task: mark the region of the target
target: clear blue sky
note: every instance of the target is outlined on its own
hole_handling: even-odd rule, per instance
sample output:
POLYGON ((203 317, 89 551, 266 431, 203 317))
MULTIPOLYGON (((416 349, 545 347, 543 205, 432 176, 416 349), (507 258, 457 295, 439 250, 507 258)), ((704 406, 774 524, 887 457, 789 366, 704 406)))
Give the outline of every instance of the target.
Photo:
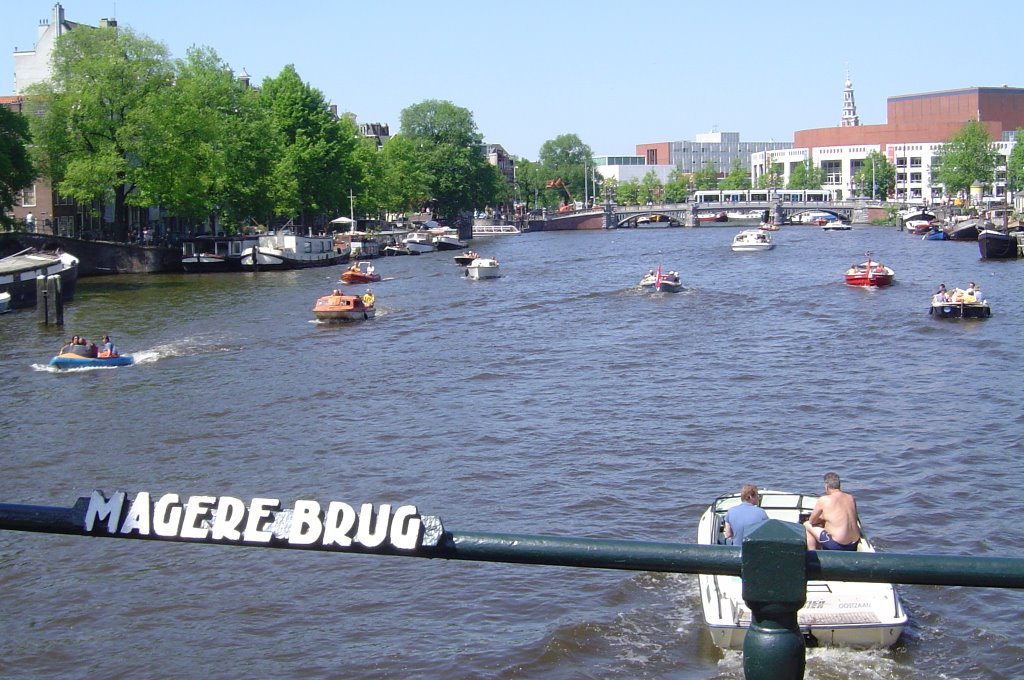
MULTIPOLYGON (((687 2, 679 0, 558 1, 437 0, 433 2, 273 0, 64 0, 66 19, 92 26, 107 17, 167 46, 173 57, 183 57, 189 45, 210 46, 238 72, 244 67, 256 83, 293 63, 303 79, 361 122, 385 122, 397 133, 401 109, 429 98, 446 100, 470 110, 483 137, 515 155, 535 160, 542 143, 564 133, 575 133, 599 155, 632 155, 638 143, 686 140, 713 129, 738 132, 745 141, 792 140, 794 131, 839 124, 845 75, 849 68, 862 125, 885 123, 887 96, 975 86, 1024 85, 1016 36, 1024 25, 1024 2, 1000 0, 983 3, 860 0, 850 3, 687 2)), ((53 0, 4 0, 0 15, 0 47, 7 55, 0 95, 13 91, 13 51, 34 47, 38 22, 52 16, 53 0)))

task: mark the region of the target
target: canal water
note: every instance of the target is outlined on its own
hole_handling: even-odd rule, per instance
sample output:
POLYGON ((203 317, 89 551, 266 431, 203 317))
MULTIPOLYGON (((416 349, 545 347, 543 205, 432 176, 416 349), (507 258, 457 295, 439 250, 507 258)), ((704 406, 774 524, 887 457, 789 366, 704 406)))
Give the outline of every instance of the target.
MULTIPOLYGON (((1022 338, 1024 334, 1024 262, 982 261, 974 243, 927 242, 896 229, 862 226, 840 233, 807 226, 783 227, 772 252, 734 254, 728 246, 739 225, 710 228, 526 234, 475 240, 475 249, 502 262, 501 279, 469 281, 447 252, 378 260, 377 318, 342 327, 312 324, 312 304, 337 284, 340 268, 257 274, 124 276, 82 279, 62 330, 40 327, 30 310, 0 316, 3 385, 1 502, 68 507, 93 490, 268 497, 416 505, 454 530, 694 542, 699 515, 714 497, 747 483, 818 494, 824 472, 835 469, 858 501, 865 529, 881 550, 900 553, 1024 557, 1022 338), (136 366, 56 373, 45 366, 65 336, 109 334, 136 366), (936 285, 979 282, 993 306, 993 317, 981 322, 935 320, 926 311, 936 285), (896 270, 896 284, 882 291, 848 288, 841 273, 868 252, 896 270), (635 285, 648 268, 677 269, 688 289, 678 294, 644 294, 635 285)), ((696 576, 427 560, 1 532, 0 542, 0 676, 459 678, 742 678, 742 656, 715 648, 703 627, 696 576)), ((1021 592, 992 589, 901 586, 911 623, 897 647, 884 651, 810 650, 807 678, 1010 678, 1024 676, 1021 592)))

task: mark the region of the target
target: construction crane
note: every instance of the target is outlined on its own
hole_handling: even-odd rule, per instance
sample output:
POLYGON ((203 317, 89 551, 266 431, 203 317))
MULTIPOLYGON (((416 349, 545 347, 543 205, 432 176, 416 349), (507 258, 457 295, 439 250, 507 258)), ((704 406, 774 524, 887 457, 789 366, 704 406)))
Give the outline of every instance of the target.
POLYGON ((576 204, 571 194, 565 184, 563 179, 559 177, 548 181, 546 184, 546 188, 561 188, 564 193, 565 197, 563 204, 559 208, 558 212, 569 212, 576 209, 576 204))

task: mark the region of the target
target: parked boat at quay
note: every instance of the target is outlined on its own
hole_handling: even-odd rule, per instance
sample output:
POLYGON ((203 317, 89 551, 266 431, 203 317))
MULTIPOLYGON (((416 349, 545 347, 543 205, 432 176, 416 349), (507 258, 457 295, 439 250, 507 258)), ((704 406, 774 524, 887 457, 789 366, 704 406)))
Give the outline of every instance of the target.
POLYGON ((435 249, 439 251, 452 250, 461 250, 467 247, 466 242, 460 239, 457 231, 450 228, 443 228, 433 235, 432 242, 435 249))
MULTIPOLYGON (((796 613, 801 632, 817 646, 864 648, 889 648, 897 642, 908 622, 908 618, 893 584, 885 583, 826 581, 807 580, 806 604, 796 613)), ((741 649, 751 621, 751 612, 743 598, 743 583, 741 577, 706 574, 699 574, 698 581, 704 620, 714 644, 724 649, 741 649)), ((817 496, 762 489, 759 504, 769 518, 797 524, 813 510, 817 496)), ((701 516, 697 532, 697 543, 701 545, 726 545, 724 527, 727 510, 741 503, 740 494, 732 493, 718 497, 701 516)), ((874 547, 863 533, 857 547, 857 553, 875 553, 874 547)))
POLYGON ((403 239, 403 243, 408 250, 421 254, 435 251, 435 246, 433 240, 433 236, 427 231, 416 231, 410 233, 403 239))
POLYGON ((10 304, 12 297, 9 292, 4 291, 0 293, 0 314, 8 312, 10 308, 10 304))
POLYGON ((182 257, 181 262, 183 270, 188 273, 203 273, 237 271, 242 271, 242 253, 247 249, 258 245, 260 238, 256 235, 222 235, 204 235, 185 239, 182 243, 182 257))
POLYGON ((983 259, 1013 259, 1024 256, 1024 232, 1019 229, 1013 230, 990 229, 985 228, 978 235, 979 252, 983 259))
POLYGON ((984 229, 991 228, 993 225, 988 220, 982 219, 966 219, 947 223, 943 228, 949 240, 964 241, 972 241, 977 240, 980 232, 984 229))
POLYGON ((334 237, 327 235, 299 235, 287 229, 273 234, 258 236, 258 244, 243 251, 241 259, 242 268, 246 270, 283 270, 330 266, 347 261, 350 251, 335 246, 334 237))
POLYGON ((40 251, 33 248, 29 248, 0 259, 0 293, 10 293, 9 305, 11 309, 30 307, 35 306, 37 299, 37 277, 59 275, 61 282, 61 294, 64 301, 69 301, 74 297, 79 273, 79 259, 67 252, 55 251, 40 251))

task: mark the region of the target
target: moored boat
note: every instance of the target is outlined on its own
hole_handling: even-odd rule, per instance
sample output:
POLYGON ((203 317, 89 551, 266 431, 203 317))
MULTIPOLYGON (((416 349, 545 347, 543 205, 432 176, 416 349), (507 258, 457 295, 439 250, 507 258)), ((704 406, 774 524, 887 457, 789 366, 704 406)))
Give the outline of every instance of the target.
POLYGON ((258 245, 242 250, 241 265, 244 270, 283 270, 329 266, 348 260, 350 250, 335 246, 333 235, 300 235, 286 229, 273 234, 258 236, 258 245))
POLYGON ((460 239, 457 231, 450 228, 439 228, 437 233, 433 236, 432 242, 435 249, 439 251, 452 250, 461 250, 467 247, 466 242, 460 239))
POLYGON ((9 311, 11 298, 11 294, 5 291, 0 293, 0 313, 5 313, 9 311))
POLYGON ((949 240, 966 241, 972 241, 977 240, 980 232, 984 229, 992 227, 991 223, 983 219, 968 219, 946 224, 943 228, 949 240))
POLYGON ((427 231, 417 231, 409 233, 403 241, 407 249, 420 254, 434 251, 435 247, 433 240, 433 236, 427 231))
POLYGON ((742 231, 735 235, 731 245, 732 250, 738 252, 749 252, 769 250, 774 248, 774 243, 770 232, 760 229, 748 229, 742 231))
POLYGON ((699 213, 696 218, 698 223, 713 223, 728 222, 728 214, 722 210, 718 212, 708 213, 699 213))
POLYGON ((472 279, 485 279, 500 277, 500 265, 496 258, 490 257, 478 257, 469 264, 466 269, 466 275, 472 279))
MULTIPOLYGON (((797 612, 797 621, 803 635, 814 644, 821 646, 860 648, 888 648, 896 643, 907 624, 907 617, 894 586, 890 583, 827 581, 808 580, 805 605, 797 612)), ((704 619, 714 644, 723 649, 741 649, 753 615, 743 599, 742 577, 707 574, 699 574, 698 579, 704 619)), ((818 497, 781 491, 761 490, 759 505, 771 519, 793 523, 802 536, 803 531, 799 524, 801 516, 813 510, 818 497)), ((702 545, 726 545, 724 529, 726 511, 742 502, 739 493, 731 493, 718 497, 700 517, 696 541, 702 545)), ((876 550, 862 530, 856 553, 872 553, 876 550)))
POLYGON ((940 228, 936 227, 932 227, 922 234, 922 240, 948 240, 946 233, 940 228))
POLYGON ((352 265, 341 273, 340 278, 341 281, 348 284, 362 284, 381 281, 381 275, 376 272, 373 264, 367 261, 361 261, 352 265))
POLYGON ((998 229, 984 229, 978 235, 978 240, 980 256, 986 259, 1014 259, 1024 254, 1024 232, 1018 231, 1006 231, 998 229))
POLYGON ((69 253, 60 251, 43 251, 29 248, 0 259, 0 292, 10 293, 9 307, 12 309, 30 307, 36 305, 37 277, 59 275, 61 282, 61 296, 65 302, 73 298, 77 283, 79 259, 69 253))
POLYGON ((879 262, 871 261, 869 252, 867 261, 859 264, 853 264, 844 274, 846 284, 851 286, 870 287, 882 287, 892 285, 895 275, 893 270, 879 262))
POLYGON ((184 271, 188 273, 204 273, 234 271, 242 271, 242 253, 247 249, 259 245, 258 235, 205 235, 185 239, 182 243, 182 253, 181 264, 184 271))
POLYGON ((369 290, 362 296, 342 294, 339 290, 334 290, 331 294, 318 298, 312 311, 317 320, 323 322, 340 322, 356 320, 366 320, 374 317, 376 312, 374 296, 369 290))

